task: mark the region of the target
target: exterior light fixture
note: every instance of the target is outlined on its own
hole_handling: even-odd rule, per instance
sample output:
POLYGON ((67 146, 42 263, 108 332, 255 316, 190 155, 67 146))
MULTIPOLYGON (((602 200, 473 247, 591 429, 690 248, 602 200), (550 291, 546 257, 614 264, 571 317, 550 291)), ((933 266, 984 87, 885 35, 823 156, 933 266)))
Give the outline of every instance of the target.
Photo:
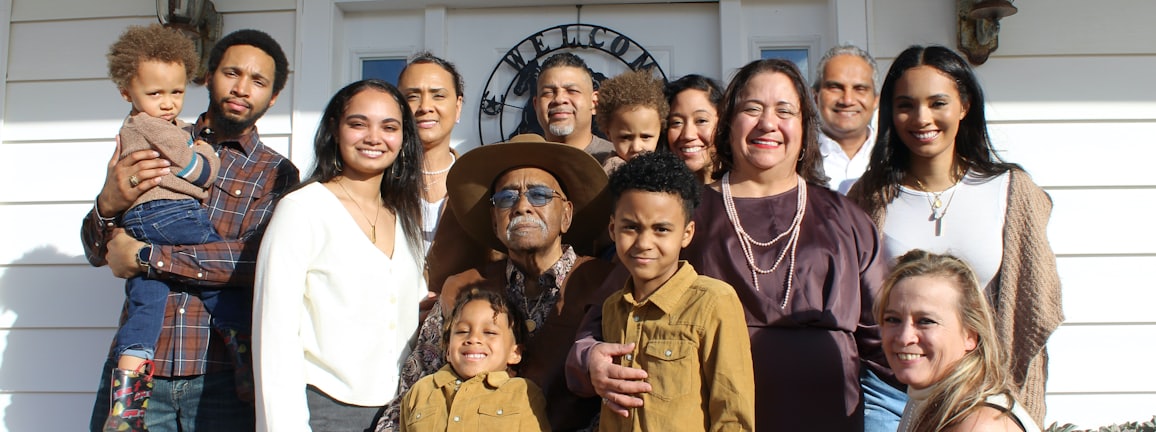
POLYGON ((975 65, 983 64, 988 58, 990 54, 998 48, 998 38, 1001 19, 1017 13, 1018 9, 1013 5, 1011 0, 957 0, 957 15, 958 47, 966 56, 969 62, 975 65))
POLYGON ((203 85, 205 81, 208 56, 212 47, 221 36, 222 28, 222 19, 220 14, 216 11, 215 6, 210 0, 157 0, 157 19, 163 26, 180 30, 193 41, 201 63, 193 82, 199 85, 203 85))

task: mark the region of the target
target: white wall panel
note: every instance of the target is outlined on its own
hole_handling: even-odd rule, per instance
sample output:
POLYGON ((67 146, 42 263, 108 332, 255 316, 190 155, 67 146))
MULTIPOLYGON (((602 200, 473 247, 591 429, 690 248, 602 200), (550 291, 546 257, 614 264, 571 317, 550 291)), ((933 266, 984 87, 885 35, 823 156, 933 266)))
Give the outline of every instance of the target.
POLYGON ((1156 199, 1156 188, 1138 189, 1064 189, 1048 191, 1052 198, 1054 205, 1048 231, 1053 250, 1058 254, 1156 254, 1156 226, 1151 225, 1147 210, 1156 199))
POLYGON ((87 202, 67 204, 0 205, 0 239, 4 239, 0 252, 0 265, 17 263, 22 264, 82 264, 86 263, 79 233, 82 219, 92 207, 91 199, 87 202))
MULTIPOLYGON (((132 16, 151 17, 155 20, 156 10, 156 1, 128 0, 81 1, 73 0, 13 0, 13 21, 33 21, 83 19, 132 16)), ((213 0, 214 5, 220 13, 281 10, 292 10, 296 8, 297 0, 213 0)))
POLYGON ((1063 290, 1063 300, 1066 323, 1141 323, 1156 324, 1156 314, 1152 310, 1156 303, 1156 280, 1150 276, 1156 267, 1156 256, 1122 257, 1118 256, 1104 257, 1058 257, 1057 262, 1063 290))
POLYGON ((14 143, 0 144, 0 184, 10 185, 0 189, 0 203, 20 203, 78 201, 91 201, 99 193, 106 171, 106 167, 115 147, 111 134, 106 141, 80 141, 37 143, 14 143), (48 166, 67 167, 65 173, 53 172, 48 166), (41 166, 41 170, 32 170, 32 166, 41 166))
MULTIPOLYGON (((15 264, 0 267, 0 328, 36 329, 65 328, 100 328, 111 329, 116 327, 124 299, 124 280, 113 277, 107 266, 98 268, 87 265, 27 265, 15 264)), ((46 248, 30 251, 28 255, 45 255, 55 253, 46 248)), ((25 259, 48 261, 52 257, 30 257, 25 259)))
MULTIPOLYGON (((89 393, 34 393, 0 394, 0 427, 8 431, 77 431, 88 430, 90 414, 93 408, 96 381, 92 379, 92 385, 89 393), (44 415, 45 407, 51 407, 52 415, 44 415)), ((99 365, 87 367, 91 371, 99 372, 99 365)))
POLYGON ((1151 26, 1151 18, 1156 15, 1156 2, 1128 0, 1022 0, 1014 2, 1020 12, 1001 21, 1000 46, 993 56, 1086 54, 1091 55, 1156 53, 1156 26, 1151 26))
POLYGON ((1088 429, 1095 430, 1102 426, 1135 421, 1150 421, 1156 413, 1156 393, 1119 395, 1109 394, 1049 394, 1046 398, 1047 407, 1046 426, 1056 422, 1062 425, 1070 423, 1080 427, 1080 430, 1088 429))
MULTIPOLYGON (((909 46, 915 44, 925 45, 935 43, 954 47, 955 43, 955 1, 897 0, 871 0, 868 7, 874 6, 871 15, 875 22, 869 26, 871 45, 868 49, 871 54, 878 59, 892 59, 909 46)), ((885 66, 880 64, 884 72, 889 65, 885 66)))
POLYGON ((1122 56, 1067 56, 994 58, 976 69, 989 103, 995 106, 987 116, 993 121, 1117 119, 1150 120, 1156 117, 1156 87, 1136 84, 1151 79, 1150 71, 1156 68, 1156 55, 1122 56))
POLYGON ((0 341, 4 342, 3 357, 0 363, 0 391, 7 393, 22 392, 94 392, 99 381, 101 367, 108 353, 114 333, 114 329, 17 329, 13 330, 0 330, 0 341))
POLYGON ((1156 186, 1156 175, 1151 170, 1150 161, 1156 160, 1156 141, 1148 137, 1156 137, 1156 121, 1137 121, 1103 122, 1009 123, 990 124, 989 129, 994 145, 1004 159, 1021 165, 1031 174, 1034 181, 1041 186, 1156 186))
POLYGON ((1059 393, 1128 392, 1156 392, 1156 368, 1151 367, 1151 357, 1156 354, 1156 345, 1150 343, 1156 339, 1156 325, 1064 325, 1053 334, 1047 344, 1050 357, 1047 391, 1059 393))
POLYGON ((132 16, 143 17, 156 16, 155 2, 149 1, 99 1, 55 0, 12 0, 12 22, 63 20, 81 20, 114 17, 128 17, 132 16))
POLYGON ((8 81, 48 80, 105 79, 108 75, 106 55, 110 46, 129 25, 147 25, 156 22, 156 17, 136 17, 63 21, 14 23, 11 28, 11 43, 8 81))

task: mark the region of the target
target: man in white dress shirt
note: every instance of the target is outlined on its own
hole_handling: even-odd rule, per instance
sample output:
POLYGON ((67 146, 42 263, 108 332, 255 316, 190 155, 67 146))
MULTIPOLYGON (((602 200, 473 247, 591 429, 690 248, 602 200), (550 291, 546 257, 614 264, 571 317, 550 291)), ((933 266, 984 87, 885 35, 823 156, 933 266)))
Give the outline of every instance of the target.
POLYGON ((877 104, 878 89, 876 85, 877 66, 875 60, 864 50, 853 45, 840 45, 830 49, 820 61, 818 68, 819 74, 813 86, 814 93, 822 121, 822 133, 819 137, 820 149, 823 156, 825 173, 830 177, 829 188, 844 195, 867 168, 875 141, 875 134, 871 124, 877 104))

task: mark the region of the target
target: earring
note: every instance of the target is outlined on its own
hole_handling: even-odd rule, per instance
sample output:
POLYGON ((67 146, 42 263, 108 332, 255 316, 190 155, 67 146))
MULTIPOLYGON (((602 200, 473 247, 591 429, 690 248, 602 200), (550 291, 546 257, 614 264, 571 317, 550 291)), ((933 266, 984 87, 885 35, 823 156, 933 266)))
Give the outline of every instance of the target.
POLYGON ((339 157, 333 160, 333 164, 335 169, 338 173, 342 172, 343 168, 339 157))

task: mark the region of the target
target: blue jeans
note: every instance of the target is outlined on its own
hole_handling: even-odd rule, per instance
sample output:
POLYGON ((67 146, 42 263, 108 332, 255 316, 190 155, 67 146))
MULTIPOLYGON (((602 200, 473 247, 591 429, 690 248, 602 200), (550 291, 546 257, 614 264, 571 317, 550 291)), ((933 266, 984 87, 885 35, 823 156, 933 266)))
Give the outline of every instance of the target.
POLYGON ((880 378, 870 369, 864 368, 860 380, 863 392, 864 406, 864 432, 895 432, 898 428, 899 422, 908 399, 905 393, 895 388, 880 378))
MULTIPOLYGON (((255 428, 254 406, 237 398, 232 370, 198 376, 168 378, 164 377, 154 377, 154 386, 146 414, 147 427, 152 432, 195 432, 199 430, 215 432, 252 432, 255 428)), ((110 357, 105 364, 90 423, 90 431, 100 432, 110 409, 111 370, 116 366, 116 359, 110 357)))
MULTIPOLYGON (((131 236, 143 242, 162 245, 181 245, 202 244, 221 240, 208 218, 208 213, 196 199, 158 200, 146 202, 129 209, 122 218, 124 227, 131 236)), ((152 359, 163 321, 165 307, 170 288, 166 282, 148 278, 144 275, 139 275, 126 280, 127 316, 117 333, 114 354, 119 355, 127 353, 139 357, 152 359)), ((247 302, 242 293, 235 290, 205 290, 200 293, 201 301, 213 318, 214 327, 221 330, 229 329, 244 332, 248 330, 246 323, 250 309, 243 307, 247 302)))

